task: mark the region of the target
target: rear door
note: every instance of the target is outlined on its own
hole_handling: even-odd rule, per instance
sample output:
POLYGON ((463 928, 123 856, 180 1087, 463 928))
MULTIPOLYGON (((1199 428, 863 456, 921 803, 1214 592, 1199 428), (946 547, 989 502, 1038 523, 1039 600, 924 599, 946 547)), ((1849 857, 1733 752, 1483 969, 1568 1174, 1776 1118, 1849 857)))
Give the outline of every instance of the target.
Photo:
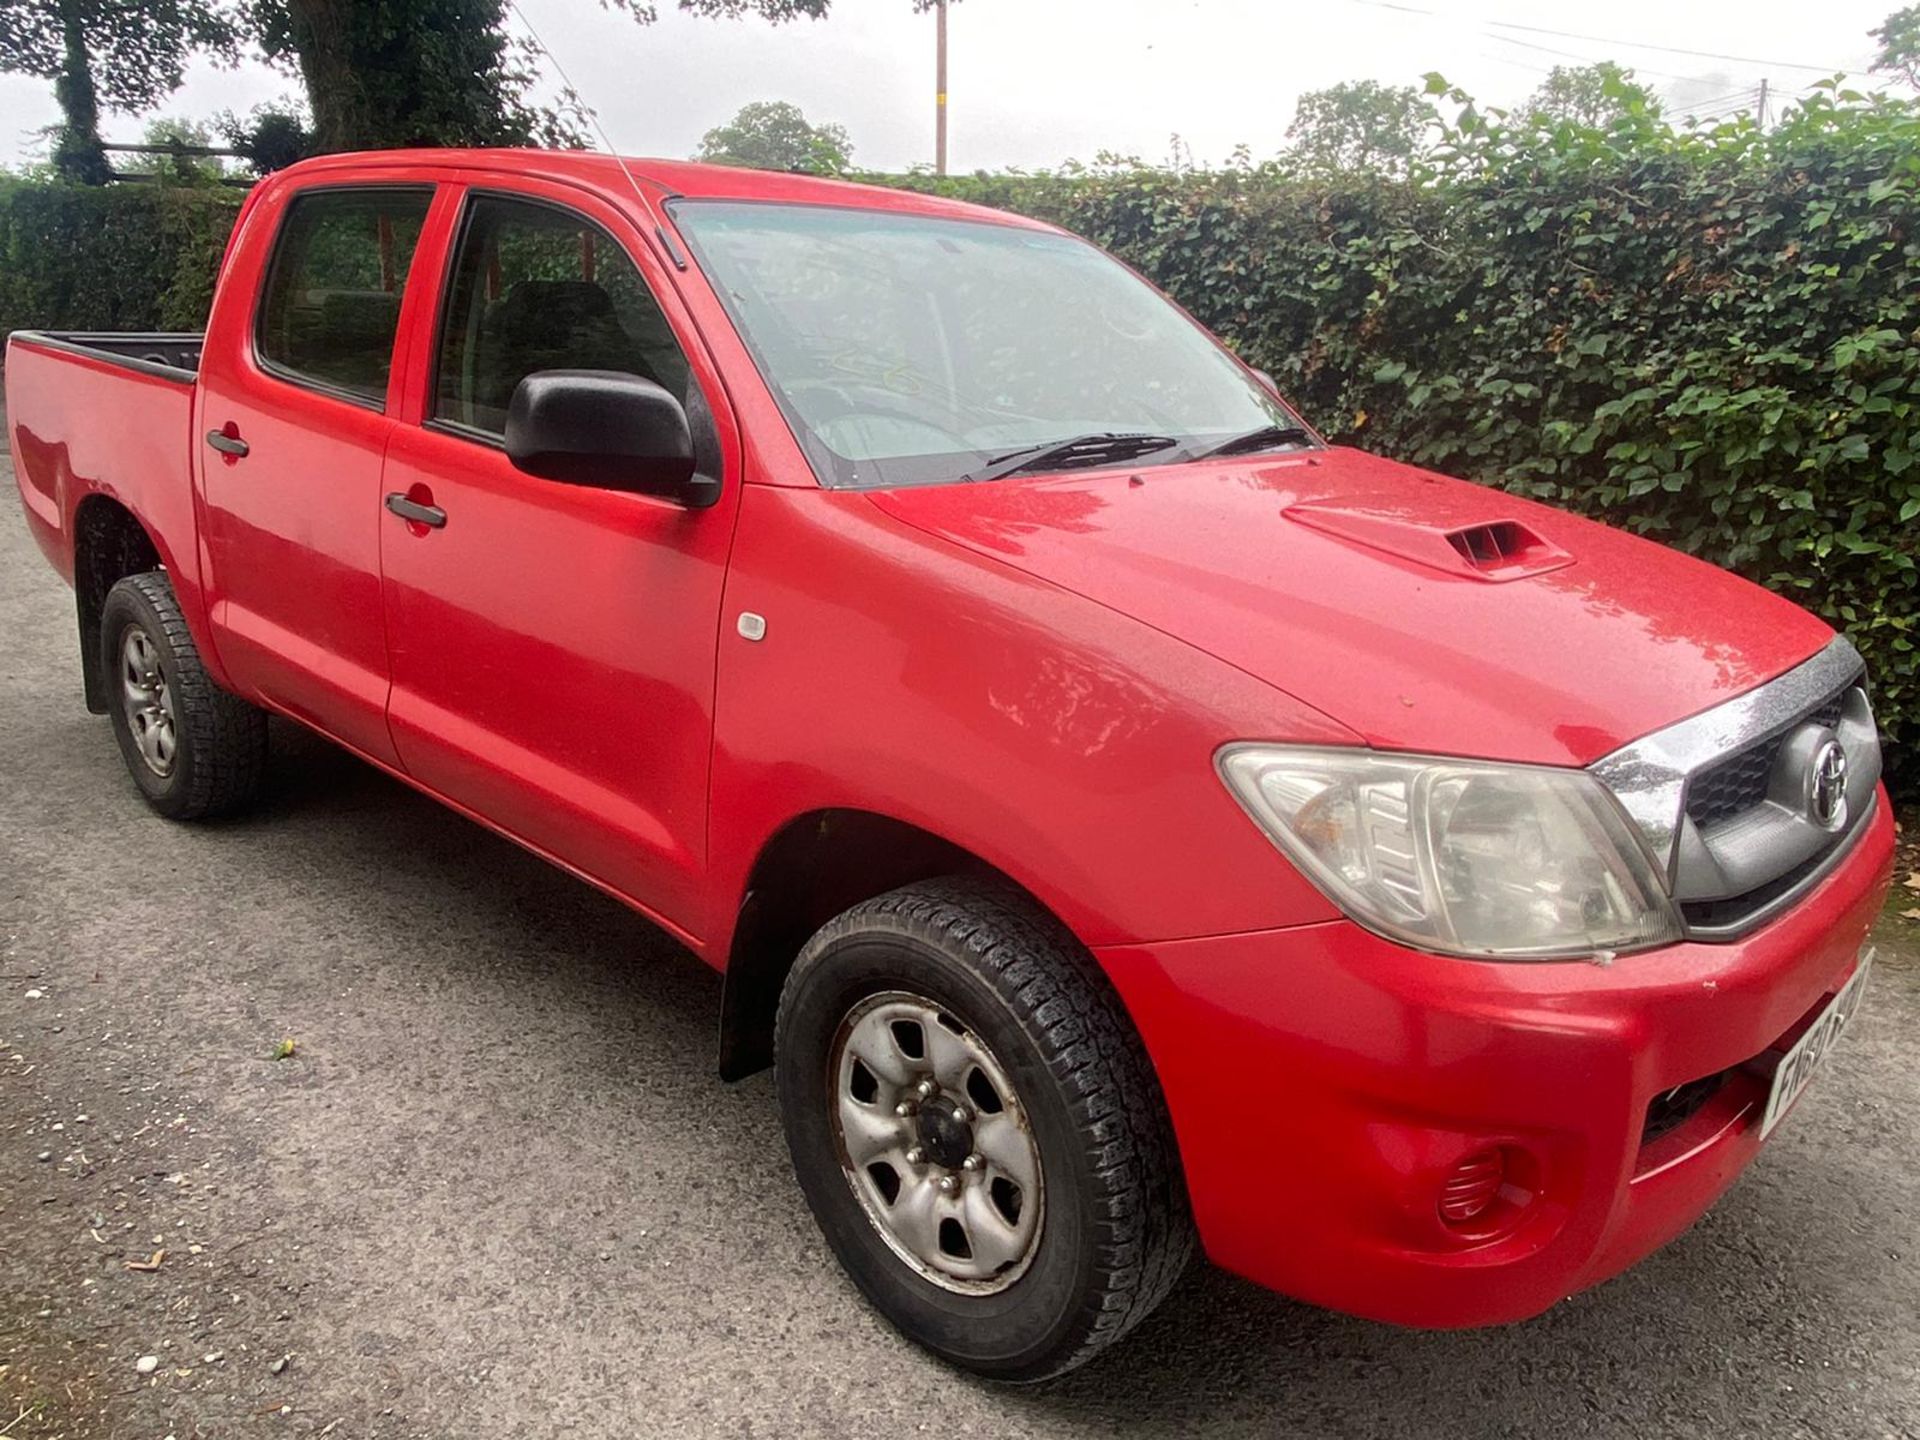
POLYGON ((385 721, 388 674, 379 566, 382 466, 392 426, 388 410, 410 273, 434 191, 425 186, 321 186, 300 191, 256 218, 275 227, 271 243, 248 246, 223 281, 201 369, 196 437, 202 448, 203 523, 214 627, 222 660, 239 689, 297 716, 383 763, 397 763, 385 721))
POLYGON ((407 512, 382 517, 381 540, 392 685, 389 719, 401 760, 416 779, 691 934, 704 866, 715 656, 726 561, 739 497, 739 449, 718 379, 656 255, 623 213, 572 187, 515 181, 511 190, 470 190, 436 290, 439 316, 414 358, 410 411, 391 441, 383 490, 407 512), (662 499, 535 478, 515 469, 502 448, 508 403, 525 375, 551 369, 616 370, 656 380, 688 403, 702 472, 724 480, 722 500, 698 512, 662 499))

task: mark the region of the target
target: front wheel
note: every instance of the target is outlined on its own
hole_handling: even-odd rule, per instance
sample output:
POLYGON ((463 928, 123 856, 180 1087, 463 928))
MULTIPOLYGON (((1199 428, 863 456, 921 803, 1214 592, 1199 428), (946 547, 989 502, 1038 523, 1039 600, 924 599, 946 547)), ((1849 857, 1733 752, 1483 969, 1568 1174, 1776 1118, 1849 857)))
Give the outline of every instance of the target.
POLYGON ((949 1361, 995 1379, 1032 1382, 1072 1369, 1124 1334, 1162 1300, 1191 1257, 1192 1229, 1164 1101, 1132 1024, 1090 957, 1059 924, 1010 888, 967 879, 915 884, 853 908, 825 926, 804 949, 785 985, 778 1016, 776 1075, 784 1126, 800 1182, 828 1242, 863 1293, 905 1335, 949 1361))

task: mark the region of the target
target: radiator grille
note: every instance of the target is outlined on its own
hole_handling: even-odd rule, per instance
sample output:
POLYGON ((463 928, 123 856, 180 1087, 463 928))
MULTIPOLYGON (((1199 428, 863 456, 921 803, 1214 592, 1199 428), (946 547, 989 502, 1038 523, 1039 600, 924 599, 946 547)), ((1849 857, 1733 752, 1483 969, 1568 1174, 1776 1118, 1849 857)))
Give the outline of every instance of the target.
POLYGON ((1849 684, 1811 712, 1795 720, 1792 727, 1761 740, 1701 771, 1688 785, 1686 810, 1695 825, 1704 829, 1744 813, 1765 800, 1773 767, 1789 731, 1809 721, 1831 728, 1840 723, 1844 696, 1849 684))

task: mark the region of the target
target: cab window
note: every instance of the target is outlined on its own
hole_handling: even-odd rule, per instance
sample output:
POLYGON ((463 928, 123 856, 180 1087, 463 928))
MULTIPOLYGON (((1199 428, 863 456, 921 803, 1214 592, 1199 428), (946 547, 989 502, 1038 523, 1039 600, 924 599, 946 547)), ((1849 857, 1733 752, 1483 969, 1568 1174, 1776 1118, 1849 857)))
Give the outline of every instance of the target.
POLYGON ((577 369, 623 372, 655 381, 684 402, 689 402, 690 369, 661 309, 626 251, 600 227, 570 212, 540 203, 478 195, 471 203, 456 254, 441 331, 435 386, 434 419, 493 437, 503 435, 512 396, 522 378, 542 370, 577 369))
POLYGON ((378 406, 385 402, 406 279, 432 196, 424 190, 326 191, 298 196, 289 206, 276 245, 261 306, 256 338, 257 352, 263 367, 287 379, 378 406))

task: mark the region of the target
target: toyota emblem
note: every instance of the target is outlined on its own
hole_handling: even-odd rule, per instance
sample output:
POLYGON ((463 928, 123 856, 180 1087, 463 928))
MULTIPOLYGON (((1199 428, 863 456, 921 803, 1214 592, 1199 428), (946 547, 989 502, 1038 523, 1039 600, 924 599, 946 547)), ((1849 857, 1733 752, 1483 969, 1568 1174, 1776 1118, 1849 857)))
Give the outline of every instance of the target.
POLYGON ((1810 764, 1807 779, 1807 807, 1809 816, 1815 823, 1828 830, 1839 829, 1846 821, 1848 764, 1846 752, 1837 739, 1828 739, 1816 752, 1810 764))

